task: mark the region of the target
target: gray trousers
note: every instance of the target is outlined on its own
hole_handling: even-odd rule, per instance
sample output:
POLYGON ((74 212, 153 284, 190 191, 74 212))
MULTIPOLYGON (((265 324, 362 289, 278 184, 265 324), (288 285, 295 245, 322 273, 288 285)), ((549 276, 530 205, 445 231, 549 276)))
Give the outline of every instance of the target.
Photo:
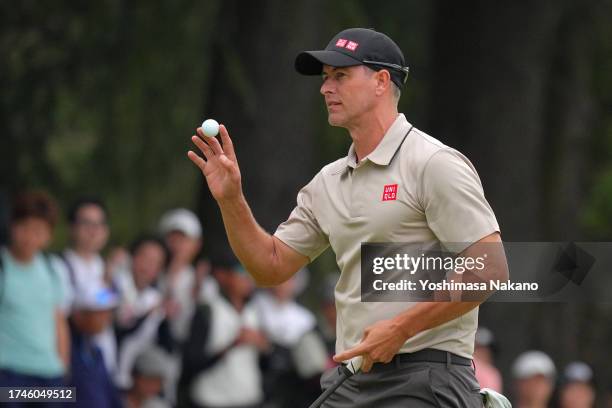
MULTIPOLYGON (((398 361, 394 361, 388 364, 375 364, 369 373, 359 373, 349 378, 330 396, 322 406, 324 408, 396 408, 404 407, 415 408, 427 407, 452 408, 479 408, 483 407, 482 399, 479 393, 480 387, 474 375, 474 369, 470 366, 455 365, 445 363, 423 362, 402 363, 398 361)), ((325 372, 320 380, 323 391, 340 378, 340 368, 336 367, 325 372)))

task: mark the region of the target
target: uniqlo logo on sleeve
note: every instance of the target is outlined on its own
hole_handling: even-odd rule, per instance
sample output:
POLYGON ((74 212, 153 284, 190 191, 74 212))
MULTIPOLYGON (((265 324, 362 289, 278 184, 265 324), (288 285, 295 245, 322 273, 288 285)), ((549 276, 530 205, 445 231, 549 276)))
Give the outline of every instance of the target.
POLYGON ((342 39, 338 39, 335 45, 338 47, 343 48, 344 48, 347 43, 347 41, 348 40, 340 38, 342 39))
POLYGON ((344 48, 351 50, 351 51, 355 51, 358 46, 358 43, 351 41, 349 41, 346 45, 346 47, 344 48))
POLYGON ((391 185, 385 185, 384 188, 382 197, 382 201, 386 201, 395 200, 397 199, 397 192, 398 186, 397 184, 393 184, 391 185))

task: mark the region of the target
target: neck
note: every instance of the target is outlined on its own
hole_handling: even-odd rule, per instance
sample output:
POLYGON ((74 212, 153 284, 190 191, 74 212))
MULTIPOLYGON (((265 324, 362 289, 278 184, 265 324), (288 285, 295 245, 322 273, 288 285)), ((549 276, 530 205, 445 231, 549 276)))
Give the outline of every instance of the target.
POLYGON ((36 254, 25 251, 20 248, 14 246, 10 246, 9 251, 12 257, 16 260, 21 263, 28 263, 32 261, 34 257, 34 255, 36 254))
POLYGON ((73 247, 73 250, 78 256, 87 261, 90 261, 95 258, 98 254, 98 253, 93 252, 77 247, 73 247))
POLYGON ((389 108, 376 110, 364 116, 363 120, 347 128, 353 141, 358 162, 371 153, 378 145, 389 128, 397 118, 398 112, 396 108, 390 109, 389 108))

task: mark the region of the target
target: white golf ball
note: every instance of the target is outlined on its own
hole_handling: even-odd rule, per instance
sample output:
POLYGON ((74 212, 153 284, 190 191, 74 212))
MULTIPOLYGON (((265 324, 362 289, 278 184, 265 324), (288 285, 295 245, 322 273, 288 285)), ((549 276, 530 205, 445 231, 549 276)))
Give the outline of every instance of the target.
POLYGON ((205 136, 210 137, 215 137, 219 132, 219 124, 216 120, 212 119, 207 119, 202 123, 201 127, 205 136))

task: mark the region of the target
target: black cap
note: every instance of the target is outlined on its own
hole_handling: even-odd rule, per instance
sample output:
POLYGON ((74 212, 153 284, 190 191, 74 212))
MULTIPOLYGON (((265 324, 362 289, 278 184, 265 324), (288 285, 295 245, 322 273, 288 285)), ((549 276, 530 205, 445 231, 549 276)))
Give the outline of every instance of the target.
POLYGON ((408 74, 408 69, 405 65, 404 57, 401 50, 393 40, 384 34, 371 29, 359 28, 351 28, 342 31, 335 36, 323 50, 301 52, 296 58, 295 67, 298 72, 305 75, 320 75, 324 64, 335 67, 343 67, 359 65, 365 65, 375 70, 388 69, 392 80, 400 89, 405 82, 408 74))

